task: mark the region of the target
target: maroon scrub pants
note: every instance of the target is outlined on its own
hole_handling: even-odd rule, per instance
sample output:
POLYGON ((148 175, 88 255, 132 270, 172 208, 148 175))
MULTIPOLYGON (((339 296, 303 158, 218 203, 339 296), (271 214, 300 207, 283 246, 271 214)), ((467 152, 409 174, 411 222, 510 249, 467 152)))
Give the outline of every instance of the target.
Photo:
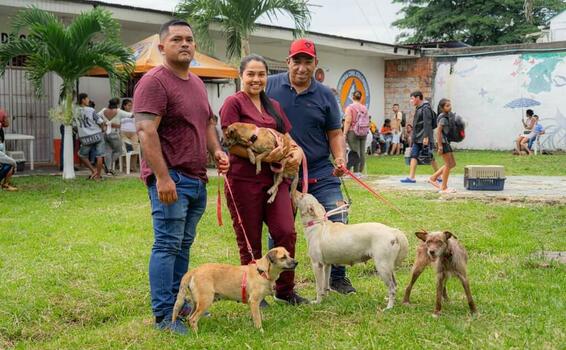
MULTIPOLYGON (((289 181, 284 181, 280 185, 274 202, 268 205, 267 201, 270 196, 266 193, 272 184, 248 179, 235 179, 229 176, 226 181, 230 181, 235 203, 237 207, 255 258, 258 259, 262 257, 262 226, 265 221, 276 246, 285 247, 293 258, 295 254, 296 233, 289 189, 289 181)), ((225 185, 225 194, 231 215, 239 249, 241 264, 246 266, 252 259, 248 251, 243 232, 238 220, 234 204, 225 185)), ((281 297, 289 296, 293 292, 294 286, 294 271, 287 271, 282 273, 276 283, 276 296, 281 297)))

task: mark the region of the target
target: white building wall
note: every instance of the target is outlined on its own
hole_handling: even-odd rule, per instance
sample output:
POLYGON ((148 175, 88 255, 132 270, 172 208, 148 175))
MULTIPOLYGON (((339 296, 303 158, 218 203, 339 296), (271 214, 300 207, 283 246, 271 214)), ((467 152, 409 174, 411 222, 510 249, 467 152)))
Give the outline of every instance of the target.
POLYGON ((566 41, 566 11, 564 11, 553 18, 552 18, 549 25, 550 29, 550 33, 551 41, 566 41))
POLYGON ((451 98, 454 112, 464 117, 467 123, 466 139, 455 146, 459 148, 507 150, 513 148, 513 142, 522 131, 521 117, 525 114, 526 109, 531 108, 540 117, 540 121, 546 130, 546 135, 542 137, 544 149, 566 149, 566 108, 563 102, 566 95, 566 51, 562 52, 548 52, 476 57, 459 57, 451 61, 437 62, 437 71, 434 83, 434 107, 441 98, 451 98), (532 107, 526 104, 524 108, 510 108, 505 106, 513 101, 521 98, 536 101, 532 107))

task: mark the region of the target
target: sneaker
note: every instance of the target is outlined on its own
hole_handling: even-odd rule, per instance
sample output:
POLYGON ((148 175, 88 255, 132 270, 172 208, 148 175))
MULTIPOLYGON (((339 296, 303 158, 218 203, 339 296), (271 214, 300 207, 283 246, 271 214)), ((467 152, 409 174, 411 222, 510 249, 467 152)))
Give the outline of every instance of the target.
POLYGON ((400 182, 403 183, 416 183, 416 180, 412 179, 408 177, 407 178, 401 179, 400 182))
POLYGON ((154 324, 154 328, 158 330, 165 331, 169 331, 176 334, 181 335, 186 335, 188 332, 188 328, 181 319, 177 319, 174 323, 171 319, 172 319, 171 315, 166 315, 161 321, 154 324))
POLYGON ((302 297, 295 292, 294 292, 288 296, 283 297, 279 296, 280 297, 276 296, 273 298, 277 301, 286 303, 290 305, 293 305, 310 304, 310 301, 307 299, 302 297))
POLYGON ((356 289, 352 286, 351 282, 347 277, 343 277, 345 278, 332 280, 330 282, 330 289, 339 293, 344 294, 348 294, 355 293, 356 289))

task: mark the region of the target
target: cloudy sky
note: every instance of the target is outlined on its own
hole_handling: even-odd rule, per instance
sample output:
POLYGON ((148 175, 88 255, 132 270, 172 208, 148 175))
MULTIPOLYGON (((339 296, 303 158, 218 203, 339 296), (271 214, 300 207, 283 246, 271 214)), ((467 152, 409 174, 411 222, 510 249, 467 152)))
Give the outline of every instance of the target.
MULTIPOLYGON (((391 23, 398 18, 397 13, 401 6, 397 4, 392 4, 390 0, 310 0, 312 16, 311 31, 356 38, 388 43, 393 43, 399 31, 395 28, 391 27, 391 23)), ((173 10, 180 0, 101 0, 105 2, 169 11, 173 10)), ((261 18, 260 23, 270 24, 289 27, 294 23, 285 16, 280 16, 276 22, 272 23, 266 18, 261 18)))

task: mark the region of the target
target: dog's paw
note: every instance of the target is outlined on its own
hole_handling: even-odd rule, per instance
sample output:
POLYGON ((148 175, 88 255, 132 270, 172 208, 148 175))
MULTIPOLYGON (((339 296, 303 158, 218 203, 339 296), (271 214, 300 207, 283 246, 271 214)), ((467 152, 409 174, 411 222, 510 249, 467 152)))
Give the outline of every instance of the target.
POLYGON ((439 312, 433 312, 432 317, 435 318, 439 318, 441 315, 441 313, 439 312))
POLYGON ((410 306, 411 305, 410 301, 406 300, 405 300, 401 303, 406 306, 410 306))

